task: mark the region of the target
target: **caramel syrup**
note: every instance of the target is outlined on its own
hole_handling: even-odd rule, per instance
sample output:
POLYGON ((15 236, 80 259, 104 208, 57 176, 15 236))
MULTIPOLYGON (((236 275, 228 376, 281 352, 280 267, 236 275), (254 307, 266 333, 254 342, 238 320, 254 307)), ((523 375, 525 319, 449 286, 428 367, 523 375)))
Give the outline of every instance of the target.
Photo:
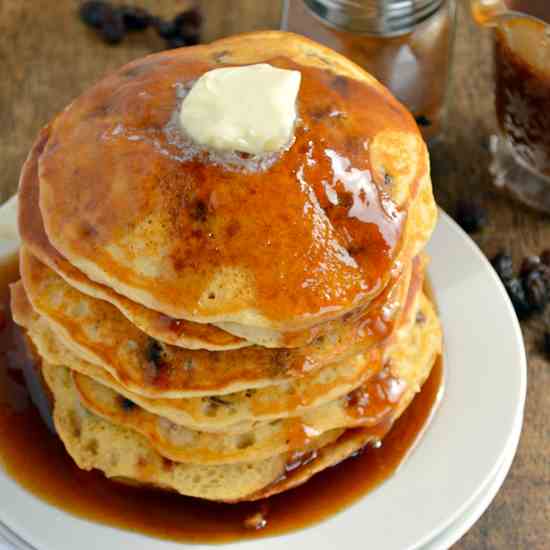
MULTIPOLYGON (((526 57, 526 44, 521 51, 512 46, 515 36, 530 37, 534 57, 547 54, 550 50, 550 28, 540 22, 528 19, 517 18, 504 23, 496 28, 495 55, 496 104, 497 117, 502 136, 507 140, 517 160, 524 166, 550 178, 550 71, 547 66, 535 65, 532 60, 526 57), (535 52, 537 48, 541 49, 540 53, 535 52)), ((546 10, 550 17, 550 7, 546 10)))
POLYGON ((327 518, 371 491, 392 475, 411 449, 429 420, 442 389, 443 370, 441 361, 437 362, 423 388, 406 411, 395 423, 378 448, 371 447, 338 465, 322 472, 300 487, 255 503, 219 504, 150 489, 136 488, 108 480, 98 471, 86 472, 79 469, 66 452, 61 442, 46 426, 32 403, 20 371, 17 367, 17 332, 9 314, 7 285, 18 278, 16 260, 0 268, 0 285, 3 307, 0 328, 0 463, 8 474, 28 491, 47 502, 76 516, 100 523, 160 538, 184 542, 223 542, 253 537, 279 534, 305 527, 327 518))

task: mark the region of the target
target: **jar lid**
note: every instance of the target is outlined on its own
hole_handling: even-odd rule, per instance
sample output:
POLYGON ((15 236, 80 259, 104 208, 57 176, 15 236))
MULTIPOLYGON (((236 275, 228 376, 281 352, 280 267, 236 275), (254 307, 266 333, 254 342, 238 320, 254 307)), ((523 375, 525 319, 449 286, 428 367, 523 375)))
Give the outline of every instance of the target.
POLYGON ((343 30, 359 33, 386 36, 394 36, 410 32, 416 26, 434 14, 445 0, 303 0, 307 7, 317 16, 330 25, 343 30))

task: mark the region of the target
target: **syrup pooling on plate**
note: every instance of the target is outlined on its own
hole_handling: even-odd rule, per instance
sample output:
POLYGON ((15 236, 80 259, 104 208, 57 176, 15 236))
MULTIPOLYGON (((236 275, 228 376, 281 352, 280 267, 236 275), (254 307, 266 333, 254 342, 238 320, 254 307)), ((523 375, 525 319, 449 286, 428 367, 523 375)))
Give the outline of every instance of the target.
MULTIPOLYGON (((0 330, 1 353, 0 370, 0 463, 10 477, 39 498, 73 515, 115 527, 179 542, 228 542, 250 537, 269 536, 307 527, 335 513, 359 498, 382 482, 394 472, 416 440, 426 423, 441 391, 443 365, 437 363, 422 390, 384 438, 383 444, 378 448, 369 447, 363 452, 335 467, 328 469, 314 477, 306 484, 291 491, 254 503, 223 504, 213 503, 169 493, 128 486, 107 479, 97 471, 86 472, 79 469, 66 452, 59 438, 48 431, 38 412, 32 405, 22 377, 6 352, 13 344, 14 326, 5 307, 5 322, 0 330), (252 521, 258 514, 263 520, 256 523, 252 521)), ((291 477, 317 458, 317 452, 303 454, 291 453, 288 457, 286 477, 291 477)), ((17 265, 0 266, 1 294, 6 304, 7 291, 6 282, 17 280, 17 265)))
POLYGON ((390 127, 414 136, 418 133, 413 120, 397 102, 376 87, 317 68, 299 66, 284 58, 270 59, 272 65, 301 71, 303 79, 298 102, 299 119, 293 145, 265 170, 233 170, 218 162, 210 162, 167 136, 167 129, 180 101, 174 84, 190 82, 214 64, 187 61, 180 51, 176 60, 168 53, 144 60, 102 81, 78 100, 54 123, 50 139, 40 160, 41 193, 40 202, 48 235, 57 249, 86 272, 92 263, 100 267, 93 277, 107 284, 137 287, 140 301, 152 288, 147 269, 155 270, 154 291, 159 309, 175 317, 190 316, 229 319, 243 309, 254 307, 266 318, 282 324, 288 318, 305 324, 313 316, 333 316, 379 292, 399 250, 406 212, 391 203, 391 178, 380 180, 378 171, 372 171, 365 143, 373 140, 379 132, 390 127), (333 173, 328 148, 347 165, 346 174, 363 173, 361 188, 349 191, 334 173, 335 195, 330 201, 325 192, 326 176, 333 173), (216 292, 207 293, 217 277, 236 271, 244 278, 243 291, 219 306, 216 292), (74 176, 72 169, 94 184, 84 188, 62 185, 74 176), (78 168, 69 168, 63 157, 80 150, 78 168), (154 268, 142 263, 151 257, 157 258, 154 268), (75 120, 87 120, 87 127, 75 126, 75 120), (277 258, 277 270, 266 258, 277 258), (54 206, 64 216, 51 215, 54 206), (135 271, 126 267, 135 260, 135 271), (127 242, 128 231, 136 238, 127 242))
POLYGON ((384 368, 381 372, 376 375, 369 381, 347 395, 347 410, 349 414, 362 420, 365 424, 374 425, 380 422, 389 415, 403 394, 406 388, 405 381, 392 375, 388 368, 384 368))

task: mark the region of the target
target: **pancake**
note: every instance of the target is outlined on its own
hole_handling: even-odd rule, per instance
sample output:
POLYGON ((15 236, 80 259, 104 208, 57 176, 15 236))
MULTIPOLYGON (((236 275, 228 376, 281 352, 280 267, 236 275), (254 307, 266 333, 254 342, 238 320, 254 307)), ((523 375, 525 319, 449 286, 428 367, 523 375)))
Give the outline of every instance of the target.
MULTIPOLYGON (((54 418, 58 432, 68 451, 81 469, 99 468, 109 477, 121 477, 143 484, 152 485, 207 499, 230 501, 258 499, 288 489, 307 480, 317 472, 342 460, 380 435, 375 429, 350 430, 334 442, 320 441, 321 447, 309 446, 300 454, 315 458, 289 473, 288 466, 297 456, 286 454, 256 462, 218 465, 197 465, 173 462, 162 458, 150 445, 146 439, 134 431, 113 424, 85 410, 81 405, 69 369, 44 363, 43 373, 55 399, 54 418)), ((416 381, 402 396, 393 413, 393 419, 397 418, 406 407, 428 374, 441 348, 441 332, 437 318, 428 300, 424 298, 414 331, 417 335, 410 341, 404 341, 397 359, 391 362, 392 371, 401 376, 416 372, 416 381)))
MULTIPOLYGON (((38 204, 39 184, 37 174, 37 162, 48 136, 48 129, 44 128, 32 149, 22 171, 19 192, 20 201, 19 218, 20 232, 26 248, 42 262, 52 269, 72 286, 89 295, 107 301, 112 304, 142 331, 160 341, 188 349, 206 349, 211 350, 236 349, 255 343, 269 347, 296 347, 305 345, 317 337, 330 332, 336 322, 323 323, 306 330, 282 333, 278 331, 229 323, 220 323, 221 332, 215 325, 200 324, 172 318, 144 307, 123 297, 105 286, 91 281, 72 265, 50 244, 45 233, 38 204)), ((407 224, 406 241, 407 245, 401 256, 403 261, 407 262, 418 254, 432 231, 436 214, 431 188, 428 182, 423 184, 408 213, 412 223, 407 224)))
MULTIPOLYGON (((292 378, 281 383, 253 390, 249 389, 231 394, 183 399, 159 399, 147 398, 128 390, 102 368, 82 360, 64 347, 43 318, 36 313, 28 301, 21 283, 12 286, 12 309, 15 321, 25 328, 41 356, 49 363, 68 366, 77 372, 90 377, 151 412, 166 417, 174 423, 200 430, 217 432, 223 430, 238 434, 250 429, 253 421, 296 416, 308 408, 321 405, 352 391, 364 381, 381 370, 386 352, 384 348, 374 348, 365 356, 361 354, 339 364, 327 366, 298 378, 292 378)), ((423 271, 416 273, 410 286, 406 303, 401 315, 399 333, 408 331, 412 326, 422 287, 423 271)))
POLYGON ((324 405, 306 410, 300 417, 257 423, 247 432, 236 434, 198 432, 176 424, 134 405, 130 405, 112 390, 83 375, 72 374, 82 404, 91 411, 115 424, 132 429, 145 436, 153 447, 163 456, 177 462, 208 463, 228 463, 257 460, 282 453, 301 449, 321 435, 335 429, 362 426, 376 426, 388 419, 392 414, 397 403, 408 389, 414 394, 418 391, 431 367, 431 359, 439 355, 441 346, 437 320, 433 311, 423 298, 413 316, 424 321, 401 329, 395 342, 388 350, 386 367, 352 392, 324 405))
POLYGON ((21 172, 19 188, 19 232, 26 246, 35 256, 61 276, 72 286, 89 295, 109 302, 117 307, 130 321, 144 332, 161 341, 189 349, 207 349, 211 350, 236 349, 250 344, 244 340, 234 336, 210 324, 201 324, 172 318, 144 307, 118 294, 108 287, 94 282, 73 266, 51 245, 45 233, 38 203, 39 192, 38 169, 38 158, 42 152, 49 135, 49 128, 45 127, 40 133, 30 152, 21 172))
MULTIPOLYGON (((301 417, 277 419, 269 422, 258 422, 251 425, 248 430, 237 433, 226 431, 214 433, 197 431, 171 422, 163 417, 153 414, 133 404, 110 389, 81 374, 73 373, 73 378, 82 404, 92 412, 114 423, 131 429, 147 437, 153 447, 162 455, 176 462, 207 463, 230 463, 257 460, 285 452, 302 449, 306 443, 337 429, 360 425, 376 425, 392 412, 392 402, 379 407, 371 402, 370 406, 361 408, 361 414, 357 414, 351 406, 347 395, 318 407, 306 410, 301 417)), ((405 387, 405 381, 392 377, 385 370, 354 391, 366 396, 376 396, 380 392, 393 392, 396 401, 405 387)))
POLYGON ((69 370, 44 363, 42 369, 45 379, 55 399, 53 415, 56 429, 68 452, 79 467, 84 470, 100 469, 109 477, 120 477, 138 481, 144 484, 177 491, 186 495, 216 500, 235 499, 241 498, 275 480, 284 473, 286 457, 280 456, 253 463, 243 463, 227 465, 206 465, 176 464, 168 461, 151 448, 146 439, 131 431, 113 425, 86 411, 79 403, 69 370))
MULTIPOLYGON (((403 413, 428 377, 435 362, 442 351, 442 333, 440 324, 432 304, 424 295, 416 325, 410 339, 404 338, 400 339, 401 344, 394 349, 392 356, 392 373, 396 376, 410 377, 415 372, 416 382, 406 389, 393 413, 393 422, 403 413)), ((371 442, 379 441, 391 429, 391 423, 385 425, 349 430, 335 442, 317 450, 312 454, 306 454, 307 459, 304 464, 289 471, 274 483, 241 500, 259 500, 285 491, 302 484, 316 474, 336 464, 358 452, 371 442)))
POLYGON ((334 430, 343 427, 345 420, 338 407, 330 403, 321 407, 314 416, 314 424, 306 424, 302 418, 278 420, 254 425, 247 431, 240 433, 220 432, 214 433, 196 431, 173 423, 162 417, 153 414, 137 406, 129 406, 112 390, 83 375, 73 373, 73 379, 82 405, 90 411, 114 424, 131 429, 145 436, 156 451, 172 461, 202 464, 219 464, 254 461, 302 448, 308 441, 314 441, 324 433, 331 436, 341 435, 334 430), (339 416, 331 416, 332 412, 339 416))
POLYGON ((412 116, 375 79, 345 58, 300 36, 271 31, 225 39, 210 45, 159 53, 129 64, 89 89, 54 120, 39 162, 39 205, 47 237, 55 249, 90 279, 109 287, 132 301, 174 318, 206 323, 228 323, 284 331, 300 330, 339 316, 369 302, 383 291, 403 247, 409 209, 422 184, 429 184, 428 153, 412 116), (299 69, 303 75, 298 100, 299 119, 290 149, 264 157, 222 156, 195 148, 173 125, 174 115, 190 83, 209 69, 221 66, 266 61, 277 67, 299 69), (75 185, 75 177, 87 185, 75 185))
MULTIPOLYGON (((399 319, 399 312, 407 296, 412 267, 407 270, 374 307, 358 317, 341 318, 339 329, 303 348, 285 349, 269 349, 253 346, 236 350, 211 352, 203 350, 188 350, 159 343, 135 327, 113 306, 105 301, 94 299, 70 286, 60 277, 22 248, 20 259, 22 281, 30 301, 37 312, 44 316, 63 344, 81 358, 105 369, 118 381, 133 392, 150 397, 165 397, 172 398, 231 393, 243 389, 260 388, 317 370, 325 365, 341 361, 367 350, 390 336, 399 319)), ((417 278, 422 277, 424 260, 417 258, 414 269, 417 278)))
MULTIPOLYGON (((404 266, 408 265, 414 258, 421 254, 426 243, 431 235, 437 220, 437 208, 434 201, 431 183, 429 179, 424 179, 421 183, 417 194, 412 201, 408 213, 408 221, 405 232, 403 247, 392 271, 392 278, 399 276, 404 266)), ((290 332, 281 332, 270 329, 249 326, 228 322, 219 322, 214 325, 229 333, 266 347, 294 347, 306 345, 315 337, 329 333, 340 322, 336 319, 311 327, 306 330, 290 332)), ((355 314, 369 308, 373 304, 369 304, 346 314, 355 314)), ((374 302, 380 301, 379 295, 374 302)))
POLYGON ((41 356, 49 363, 57 365, 68 365, 71 370, 84 375, 112 389, 119 395, 147 410, 164 417, 174 423, 198 430, 214 432, 242 433, 251 429, 257 420, 271 420, 276 418, 297 416, 307 408, 321 405, 353 390, 364 380, 377 373, 382 367, 381 350, 376 349, 369 352, 368 359, 361 355, 350 359, 336 366, 331 365, 303 377, 258 389, 250 389, 221 396, 216 395, 183 399, 148 398, 131 392, 119 383, 102 368, 82 360, 64 348, 42 319, 37 316, 29 322, 25 322, 31 340, 41 356))

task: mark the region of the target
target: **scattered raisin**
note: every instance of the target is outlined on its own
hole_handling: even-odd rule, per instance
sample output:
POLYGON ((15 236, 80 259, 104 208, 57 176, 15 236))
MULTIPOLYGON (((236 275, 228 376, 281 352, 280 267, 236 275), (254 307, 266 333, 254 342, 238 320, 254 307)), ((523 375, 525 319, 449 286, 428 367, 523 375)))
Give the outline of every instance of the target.
POLYGON ((528 302, 534 312, 542 312, 547 304, 549 297, 547 284, 541 271, 535 269, 527 274, 523 279, 523 285, 528 302))
POLYGON ((468 233, 474 233, 479 231, 484 228, 487 224, 488 219, 486 210, 479 204, 473 201, 467 200, 462 200, 457 203, 455 214, 455 219, 460 226, 468 233))
POLYGON ((531 272, 541 266, 541 261, 539 257, 534 255, 532 256, 527 256, 522 262, 520 269, 520 276, 525 277, 531 272))
POLYGON ((420 115, 415 117, 415 120, 418 125, 426 127, 427 126, 431 126, 432 123, 431 120, 424 115, 420 115))
POLYGON ((187 26, 193 27, 197 29, 202 25, 203 19, 201 11, 198 7, 194 7, 175 16, 174 21, 178 27, 187 26))
POLYGON ((183 47, 188 45, 188 44, 184 38, 180 36, 177 36, 166 39, 166 45, 167 49, 173 49, 183 47))
POLYGON ((526 319, 533 311, 527 297, 521 281, 517 278, 514 277, 509 279, 504 279, 503 283, 510 298, 517 315, 520 320, 526 319))
POLYGON ((158 18, 155 21, 155 27, 157 32, 160 37, 166 40, 179 36, 179 28, 173 20, 165 20, 158 18))
POLYGON ((198 199, 190 204, 189 213, 191 218, 196 221, 201 222, 205 222, 207 218, 208 208, 206 204, 203 200, 198 199))
POLYGON ((550 331, 546 331, 543 336, 542 346, 542 350, 546 356, 550 359, 550 331))
POLYGON ((145 9, 133 6, 120 6, 119 10, 122 17, 125 28, 129 31, 141 31, 147 29, 153 22, 153 18, 149 12, 145 9))
POLYGON ((509 280, 514 277, 513 268, 513 264, 511 256, 503 252, 499 252, 491 261, 492 265, 499 277, 503 281, 509 280))
POLYGON ((162 357, 163 353, 163 349, 159 342, 155 339, 151 338, 147 347, 146 352, 147 360, 153 364, 158 367, 162 365, 163 359, 162 357))
POLYGON ((125 27, 121 13, 117 10, 109 9, 104 12, 103 20, 100 27, 100 35, 106 43, 113 45, 120 43, 123 39, 125 35, 125 27))
POLYGON ((143 31, 153 25, 159 36, 165 40, 168 48, 176 48, 200 43, 200 28, 202 24, 202 14, 197 7, 187 10, 176 15, 173 19, 167 20, 155 17, 145 9, 131 5, 113 6, 110 2, 98 0, 84 2, 79 9, 79 16, 85 24, 96 29, 105 42, 116 45, 122 41, 127 31, 143 31))
POLYGON ((79 15, 82 21, 87 25, 94 28, 99 29, 102 25, 105 13, 109 10, 113 11, 111 7, 107 2, 101 1, 86 1, 79 7, 79 15))
POLYGON ((121 402, 121 407, 126 411, 130 411, 136 408, 136 404, 132 401, 126 398, 122 397, 121 396, 120 404, 121 402))
POLYGON ((545 265, 550 267, 550 249, 546 249, 541 253, 540 258, 541 262, 545 265))
POLYGON ((196 45, 200 43, 200 31, 197 29, 181 28, 181 35, 183 40, 187 46, 192 46, 196 45))

